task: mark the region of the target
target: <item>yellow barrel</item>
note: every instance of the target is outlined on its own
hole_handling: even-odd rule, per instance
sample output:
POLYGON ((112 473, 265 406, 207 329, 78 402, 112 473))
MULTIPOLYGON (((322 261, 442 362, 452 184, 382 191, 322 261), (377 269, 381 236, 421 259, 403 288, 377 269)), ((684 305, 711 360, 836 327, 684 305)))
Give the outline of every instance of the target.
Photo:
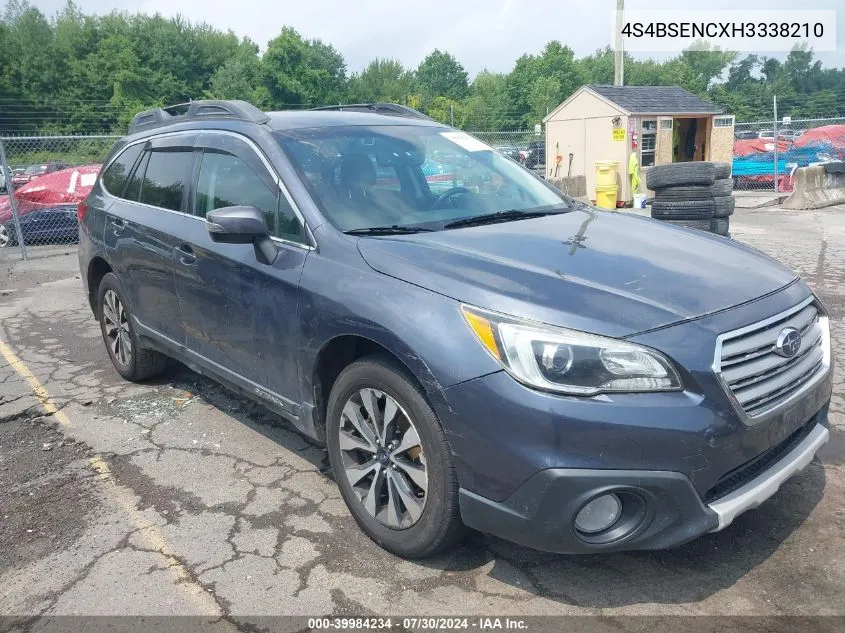
POLYGON ((618 161, 606 160, 604 161, 598 161, 595 163, 596 171, 596 186, 617 186, 617 179, 618 161))
POLYGON ((612 185, 596 185, 596 206, 600 208, 611 209, 616 209, 618 186, 614 184, 612 185))

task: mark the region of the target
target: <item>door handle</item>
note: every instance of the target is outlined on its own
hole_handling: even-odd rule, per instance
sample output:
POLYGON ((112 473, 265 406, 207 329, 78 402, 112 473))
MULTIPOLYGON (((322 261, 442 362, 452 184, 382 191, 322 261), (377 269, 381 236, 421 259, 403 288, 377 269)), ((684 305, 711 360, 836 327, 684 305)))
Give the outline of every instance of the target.
POLYGON ((119 218, 112 218, 110 222, 113 228, 114 235, 118 236, 126 229, 126 224, 124 220, 119 218))
POLYGON ((176 253, 179 255, 179 261, 184 265, 188 266, 193 264, 196 262, 197 258, 191 246, 187 244, 182 244, 175 248, 176 253))

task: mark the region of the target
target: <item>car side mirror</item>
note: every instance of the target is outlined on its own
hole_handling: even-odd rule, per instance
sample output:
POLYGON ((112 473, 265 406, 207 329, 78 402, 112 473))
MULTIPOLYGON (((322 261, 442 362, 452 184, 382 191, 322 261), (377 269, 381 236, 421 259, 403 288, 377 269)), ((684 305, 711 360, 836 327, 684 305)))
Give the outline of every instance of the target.
POLYGON ((265 264, 273 264, 278 254, 278 250, 270 238, 269 232, 263 211, 251 206, 234 206, 217 209, 206 214, 206 227, 212 240, 217 243, 240 244, 253 244, 258 261, 265 264))

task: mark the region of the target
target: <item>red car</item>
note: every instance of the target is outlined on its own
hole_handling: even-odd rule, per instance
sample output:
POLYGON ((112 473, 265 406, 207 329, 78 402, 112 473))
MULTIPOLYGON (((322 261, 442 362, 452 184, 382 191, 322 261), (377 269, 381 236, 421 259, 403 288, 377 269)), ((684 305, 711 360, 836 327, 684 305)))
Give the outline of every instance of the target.
MULTIPOLYGON (((56 242, 66 242, 75 239, 77 229, 75 211, 76 205, 90 193, 101 167, 96 164, 71 168, 40 177, 15 191, 15 196, 19 218, 26 243, 32 245, 56 242)), ((16 230, 12 222, 11 206, 7 196, 0 195, 0 249, 14 245, 17 239, 16 230)))

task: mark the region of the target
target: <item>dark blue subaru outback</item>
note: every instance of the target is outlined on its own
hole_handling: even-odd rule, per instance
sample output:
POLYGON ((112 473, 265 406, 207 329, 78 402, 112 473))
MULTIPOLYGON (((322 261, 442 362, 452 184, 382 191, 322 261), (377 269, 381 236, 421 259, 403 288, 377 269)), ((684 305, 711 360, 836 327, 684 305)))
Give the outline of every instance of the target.
POLYGON ((832 374, 828 316, 807 285, 780 264, 734 241, 626 214, 604 213, 570 199, 498 152, 470 136, 400 107, 381 104, 311 111, 267 113, 237 101, 204 101, 140 113, 112 152, 90 197, 80 207, 80 270, 109 355, 122 377, 138 381, 162 371, 169 356, 278 412, 308 436, 326 445, 337 485, 358 525, 379 545, 404 557, 425 557, 459 540, 467 526, 542 550, 573 553, 670 547, 729 525, 737 515, 764 502, 789 477, 807 465, 826 438, 832 374))

